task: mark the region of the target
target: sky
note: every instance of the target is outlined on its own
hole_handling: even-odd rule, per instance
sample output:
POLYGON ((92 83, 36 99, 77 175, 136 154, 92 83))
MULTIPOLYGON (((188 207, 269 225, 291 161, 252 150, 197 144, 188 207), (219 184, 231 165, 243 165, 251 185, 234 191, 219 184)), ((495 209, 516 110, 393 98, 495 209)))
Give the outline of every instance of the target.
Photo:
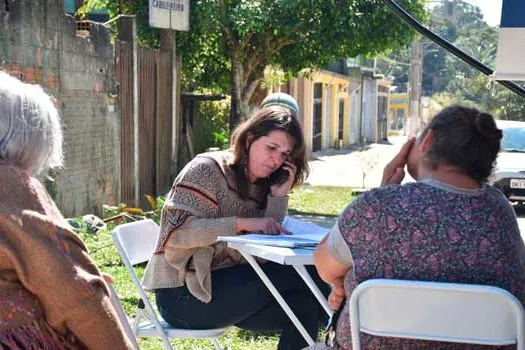
POLYGON ((502 0, 462 0, 479 7, 484 15, 484 19, 490 26, 495 26, 500 24, 502 3, 502 0))

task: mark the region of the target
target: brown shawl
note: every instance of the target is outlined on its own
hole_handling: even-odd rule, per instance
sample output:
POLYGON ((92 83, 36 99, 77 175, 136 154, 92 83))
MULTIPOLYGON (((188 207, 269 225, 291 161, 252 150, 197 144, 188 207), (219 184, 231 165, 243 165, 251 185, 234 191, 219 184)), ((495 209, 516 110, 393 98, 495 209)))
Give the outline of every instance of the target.
POLYGON ((124 333, 108 297, 109 293, 101 274, 88 254, 83 242, 70 228, 41 184, 29 174, 13 166, 0 164, 0 305, 0 348, 55 348, 132 349, 132 345, 124 333))

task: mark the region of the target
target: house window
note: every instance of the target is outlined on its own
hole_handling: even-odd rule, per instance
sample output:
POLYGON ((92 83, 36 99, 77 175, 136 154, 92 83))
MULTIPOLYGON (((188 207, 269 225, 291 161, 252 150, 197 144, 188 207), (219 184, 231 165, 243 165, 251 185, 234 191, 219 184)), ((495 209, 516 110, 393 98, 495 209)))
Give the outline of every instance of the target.
POLYGON ((322 95, 323 83, 314 83, 313 99, 313 135, 312 150, 315 151, 320 150, 322 146, 322 95))
POLYGON ((339 140, 343 140, 344 126, 344 99, 340 99, 339 104, 339 111, 338 115, 339 119, 338 128, 338 138, 339 140))

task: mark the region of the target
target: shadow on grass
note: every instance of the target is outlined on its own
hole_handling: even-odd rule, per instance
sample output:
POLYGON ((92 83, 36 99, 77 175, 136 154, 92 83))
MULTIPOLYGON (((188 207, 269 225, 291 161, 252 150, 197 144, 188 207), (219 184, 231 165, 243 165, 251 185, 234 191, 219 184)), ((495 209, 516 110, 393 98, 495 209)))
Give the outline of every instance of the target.
POLYGON ((335 223, 338 216, 331 214, 323 214, 312 212, 306 212, 294 209, 289 209, 288 214, 298 219, 321 226, 327 228, 331 228, 335 223))
POLYGON ((266 332, 258 331, 251 331, 240 329, 236 329, 236 336, 243 340, 244 341, 256 341, 261 339, 259 338, 265 338, 279 336, 281 332, 277 331, 270 331, 266 332))
POLYGON ((333 214, 328 214, 312 212, 306 212, 294 209, 289 209, 288 211, 290 215, 292 215, 298 217, 302 216, 309 217, 329 218, 335 218, 338 216, 333 214))

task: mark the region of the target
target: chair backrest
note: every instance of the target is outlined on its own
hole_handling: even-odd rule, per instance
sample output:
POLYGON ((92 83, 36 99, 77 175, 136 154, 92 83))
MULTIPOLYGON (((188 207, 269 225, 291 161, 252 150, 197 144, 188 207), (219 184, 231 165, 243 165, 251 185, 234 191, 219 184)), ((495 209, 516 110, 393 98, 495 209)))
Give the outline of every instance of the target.
POLYGON ((512 294, 500 288, 490 286, 381 279, 375 279, 361 283, 353 292, 350 299, 350 312, 353 349, 360 349, 359 331, 373 335, 464 343, 498 345, 517 344, 519 349, 524 349, 524 339, 525 327, 523 306, 512 294))
MULTIPOLYGON (((117 226, 112 232, 112 237, 115 245, 139 293, 150 320, 158 331, 164 333, 163 341, 166 348, 171 348, 164 332, 161 324, 149 299, 147 294, 143 288, 141 282, 134 269, 133 265, 148 261, 151 257, 158 239, 160 228, 154 221, 147 219, 117 226)), ((139 302, 139 309, 142 308, 139 302)), ((140 318, 137 312, 137 319, 140 318)))
POLYGON ((134 265, 148 261, 151 257, 157 242, 160 230, 158 225, 152 219, 147 219, 124 224, 115 227, 112 233, 114 243, 122 249, 130 263, 134 265))

